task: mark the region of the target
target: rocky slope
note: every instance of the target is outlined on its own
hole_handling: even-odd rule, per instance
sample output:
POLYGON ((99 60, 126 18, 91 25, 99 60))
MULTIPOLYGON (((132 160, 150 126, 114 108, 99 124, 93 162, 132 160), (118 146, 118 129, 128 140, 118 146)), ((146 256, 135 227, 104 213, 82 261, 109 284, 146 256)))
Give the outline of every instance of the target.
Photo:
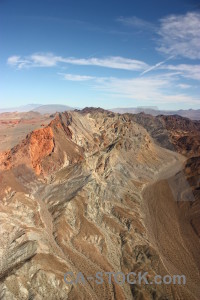
POLYGON ((157 143, 163 147, 176 151, 180 153, 189 157, 200 154, 200 121, 193 121, 187 118, 182 117, 177 115, 168 116, 160 115, 156 117, 147 114, 142 113, 134 115, 129 115, 132 120, 143 126, 147 130, 157 143))
MULTIPOLYGON (((156 245, 148 227, 153 217, 151 213, 144 209, 145 200, 144 193, 147 187, 160 177, 160 174, 167 174, 176 164, 178 173, 184 157, 156 144, 144 127, 134 122, 132 116, 115 114, 104 110, 87 108, 81 111, 68 112, 57 114, 49 124, 28 134, 26 138, 13 148, 0 154, 0 172, 1 191, 0 212, 1 232, 0 255, 0 299, 143 299, 187 299, 199 299, 198 283, 189 280, 189 284, 182 288, 160 285, 117 285, 113 278, 110 285, 105 275, 103 284, 99 285, 88 279, 86 284, 68 285, 64 282, 64 274, 70 270, 75 274, 82 272, 85 277, 94 276, 96 272, 122 272, 126 274, 130 272, 148 271, 151 279, 158 271, 165 275, 167 271, 163 258, 165 254, 156 245)), ((191 263, 191 255, 185 250, 184 254, 191 263)), ((176 215, 174 222, 178 227, 179 219, 176 215)), ((196 258, 192 260, 195 266, 196 258)))
MULTIPOLYGON (((174 150, 184 155, 188 158, 185 163, 183 171, 188 183, 191 188, 193 192, 194 198, 192 202, 186 203, 189 205, 188 209, 192 215, 188 219, 199 237, 199 224, 200 216, 199 212, 200 198, 199 190, 200 174, 200 121, 191 121, 190 119, 181 117, 177 115, 169 116, 164 116, 162 115, 155 117, 142 113, 137 115, 131 115, 130 117, 135 121, 145 127, 150 134, 154 139, 156 143, 163 147, 174 150)), ((180 181, 180 171, 176 176, 176 182, 180 181)))

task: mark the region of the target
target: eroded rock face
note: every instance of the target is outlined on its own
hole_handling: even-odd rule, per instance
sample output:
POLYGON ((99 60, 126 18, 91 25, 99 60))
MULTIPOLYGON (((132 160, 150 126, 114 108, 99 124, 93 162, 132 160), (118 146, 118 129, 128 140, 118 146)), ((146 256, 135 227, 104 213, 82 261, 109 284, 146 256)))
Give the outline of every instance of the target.
POLYGON ((45 127, 37 130, 32 131, 22 142, 14 147, 10 150, 0 153, 0 168, 3 170, 7 170, 18 167, 18 166, 23 164, 33 169, 37 175, 43 175, 45 176, 59 169, 65 164, 76 162, 82 159, 83 157, 82 149, 73 143, 71 138, 71 134, 69 129, 67 125, 65 125, 61 119, 61 115, 57 115, 51 123, 45 127))
MULTIPOLYGON (((54 120, 47 126, 31 133, 20 144, 9 151, 1 154, 1 172, 0 176, 1 186, 0 217, 1 229, 0 258, 0 299, 143 299, 176 299, 170 289, 159 285, 119 285, 113 280, 109 285, 108 278, 104 275, 104 282, 100 285, 88 280, 86 284, 68 285, 64 282, 64 274, 69 271, 75 274, 82 272, 85 277, 94 275, 98 272, 122 272, 126 274, 130 272, 147 271, 152 279, 158 270, 158 265, 162 273, 167 273, 156 248, 152 247, 145 223, 145 212, 143 208, 143 190, 150 183, 162 172, 171 168, 180 160, 179 155, 156 145, 145 129, 136 123, 127 115, 122 116, 99 109, 92 109, 88 108, 82 111, 69 112, 56 115, 54 120)), ((195 299, 189 285, 188 295, 195 299)), ((176 295, 184 295, 183 291, 176 295)))
POLYGON ((29 143, 30 150, 31 162, 34 169, 37 175, 40 175, 41 171, 41 165, 40 163, 44 158, 52 153, 54 149, 54 137, 53 132, 51 127, 46 127, 46 128, 35 131, 31 134, 30 139, 30 145, 29 143))

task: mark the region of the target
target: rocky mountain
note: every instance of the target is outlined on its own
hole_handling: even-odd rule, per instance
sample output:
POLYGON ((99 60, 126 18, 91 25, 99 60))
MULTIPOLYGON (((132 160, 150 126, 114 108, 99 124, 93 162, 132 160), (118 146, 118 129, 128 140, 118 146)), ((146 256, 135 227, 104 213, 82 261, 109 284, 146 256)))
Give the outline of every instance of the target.
MULTIPOLYGON (((151 299, 199 299, 200 294, 199 281, 199 262, 198 187, 199 173, 195 171, 199 161, 190 157, 188 162, 180 149, 181 145, 174 149, 177 132, 182 136, 187 131, 184 122, 174 127, 163 118, 151 118, 143 114, 136 116, 127 114, 121 115, 98 108, 84 108, 86 109, 55 114, 48 124, 31 131, 16 146, 0 153, 0 219, 1 224, 0 263, 0 299, 151 299), (184 274, 187 279, 186 285, 128 284, 117 284, 112 275, 110 285, 105 272, 121 272, 126 273, 148 272, 148 278, 151 282, 156 274, 184 274), (69 285, 64 281, 64 274, 69 271, 75 274, 82 272, 87 284, 81 283, 69 285), (98 285, 94 280, 90 280, 98 271, 103 273, 103 283, 98 285), (162 121, 169 125, 165 132, 160 128, 162 121), (194 193, 189 189, 191 184, 194 193)), ((185 154, 198 153, 198 147, 185 154)), ((193 123, 195 133, 199 124, 193 123)))
POLYGON ((131 119, 143 126, 160 146, 167 148, 171 150, 174 150, 184 155, 189 156, 198 155, 200 152, 200 121, 193 121, 187 118, 184 118, 178 115, 168 116, 161 115, 154 117, 148 114, 141 113, 134 115, 130 114, 131 119))

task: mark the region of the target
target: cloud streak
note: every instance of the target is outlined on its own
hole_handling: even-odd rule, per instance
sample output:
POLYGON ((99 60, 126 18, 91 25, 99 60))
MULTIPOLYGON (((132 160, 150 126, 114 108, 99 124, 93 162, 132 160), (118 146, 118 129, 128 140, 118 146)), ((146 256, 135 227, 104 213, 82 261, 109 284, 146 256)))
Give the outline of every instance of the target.
MULTIPOLYGON (((68 65, 88 66, 101 67, 113 69, 119 69, 123 70, 140 72, 139 75, 142 76, 156 69, 163 71, 167 74, 167 71, 172 71, 178 76, 187 79, 200 80, 200 65, 198 64, 193 65, 189 64, 169 65, 164 63, 176 57, 173 55, 165 60, 151 66, 146 63, 142 61, 126 58, 118 56, 113 56, 102 58, 88 57, 90 58, 83 58, 63 57, 54 55, 50 53, 42 54, 35 53, 27 57, 23 57, 15 55, 8 58, 7 62, 9 66, 15 67, 18 69, 24 69, 36 67, 43 67, 47 68, 68 65)), ((77 81, 81 81, 91 79, 91 78, 72 77, 71 74, 66 75, 66 80, 71 80, 76 79, 77 81)))
POLYGON ((137 17, 136 16, 128 17, 124 17, 122 16, 120 17, 116 20, 124 25, 129 26, 131 26, 130 27, 142 30, 155 30, 155 26, 152 23, 145 20, 137 17))
POLYGON ((155 69, 156 69, 162 65, 166 63, 164 62, 166 62, 171 59, 175 57, 176 56, 171 56, 165 60, 158 63, 144 71, 139 75, 141 76, 155 69))
POLYGON ((135 71, 142 70, 146 69, 148 66, 145 62, 138 60, 131 59, 118 56, 113 56, 101 58, 94 58, 96 57, 88 58, 82 58, 66 57, 56 56, 50 53, 44 54, 36 54, 38 53, 25 57, 17 56, 15 55, 8 58, 7 63, 11 66, 17 67, 18 69, 34 67, 56 67, 59 63, 76 65, 85 66, 96 66, 108 68, 135 71))
POLYGON ((63 76, 64 81, 65 80, 72 81, 87 81, 95 79, 96 77, 86 75, 72 74, 59 73, 59 75, 63 76))

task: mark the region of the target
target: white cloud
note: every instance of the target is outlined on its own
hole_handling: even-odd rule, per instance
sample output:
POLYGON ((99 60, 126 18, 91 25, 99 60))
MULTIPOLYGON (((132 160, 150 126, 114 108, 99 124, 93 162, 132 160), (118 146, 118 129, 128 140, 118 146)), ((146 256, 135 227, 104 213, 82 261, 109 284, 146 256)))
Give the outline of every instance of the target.
POLYGON ((178 103, 183 104, 187 103, 196 104, 200 104, 200 98, 195 98, 177 91, 175 94, 173 91, 173 87, 176 90, 177 83, 173 77, 173 74, 169 75, 169 73, 167 76, 163 75, 135 78, 131 79, 107 78, 101 78, 97 79, 94 85, 94 89, 101 91, 110 95, 111 96, 123 99, 132 99, 136 101, 141 101, 142 104, 147 105, 149 102, 149 105, 175 104, 178 103), (170 90, 172 91, 170 94, 170 90))
POLYGON ((87 66, 96 66, 109 68, 136 71, 143 70, 149 67, 145 62, 141 61, 117 56, 113 56, 102 58, 82 58, 66 57, 56 56, 50 53, 45 54, 33 54, 29 56, 24 58, 19 56, 13 56, 9 57, 7 61, 9 65, 16 66, 19 68, 34 67, 53 67, 60 63, 87 66))
POLYGON ((141 100, 145 100, 147 99, 156 97, 157 94, 159 89, 162 88, 169 83, 168 80, 164 79, 158 78, 155 79, 150 77, 125 79, 116 78, 110 77, 112 78, 102 78, 98 79, 95 88, 110 93, 117 95, 117 94, 122 95, 125 97, 141 100))
POLYGON ((20 69, 27 66, 29 63, 29 61, 21 58, 22 57, 18 56, 14 55, 16 56, 12 56, 8 58, 7 62, 9 65, 18 67, 20 69))
POLYGON ((182 89, 187 89, 193 86, 186 84, 178 84, 177 86, 182 89))
POLYGON ((179 56, 192 59, 200 59, 200 13, 196 12, 191 12, 184 15, 174 15, 168 16, 160 20, 160 27, 158 31, 160 38, 159 42, 160 44, 158 50, 165 53, 179 56))
POLYGON ((185 78, 190 79, 196 80, 200 80, 200 65, 182 64, 178 64, 180 65, 170 65, 162 66, 161 68, 172 71, 178 72, 179 75, 185 78))
POLYGON ((90 87, 98 91, 108 95, 113 98, 130 99, 134 101, 139 101, 145 105, 151 105, 174 104, 178 103, 183 104, 188 103, 195 104, 200 103, 200 99, 188 95, 177 91, 179 90, 189 88, 190 86, 182 83, 178 83, 177 73, 173 73, 160 74, 160 75, 144 77, 133 78, 127 79, 129 78, 103 77, 96 77, 85 75, 75 75, 71 74, 59 73, 65 80, 82 81, 91 81, 90 87), (178 92, 168 92, 171 90, 175 90, 178 92))
POLYGON ((145 69, 148 65, 142 61, 125 58, 117 56, 110 56, 112 57, 100 58, 95 58, 81 59, 71 58, 65 59, 63 60, 67 63, 79 65, 87 65, 104 67, 116 69, 131 70, 135 71, 136 70, 140 70, 145 69))
POLYGON ((30 65, 41 67, 52 67, 56 66, 59 61, 62 61, 62 58, 58 56, 54 56, 53 54, 49 53, 43 55, 41 54, 35 54, 31 55, 28 59, 30 63, 30 65))
POLYGON ((74 81, 86 81, 91 80, 96 78, 92 76, 82 75, 66 74, 60 73, 60 75, 62 75, 65 80, 74 81))
POLYGON ((151 30, 155 34, 159 34, 158 44, 160 45, 156 49, 159 51, 169 55, 173 55, 187 58, 192 59, 200 59, 200 12, 189 12, 183 15, 170 15, 163 18, 159 20, 159 25, 156 26, 152 23, 134 16, 130 17, 125 17, 121 16, 116 20, 125 25, 127 25, 135 29, 146 30, 151 30))
POLYGON ((54 55, 50 53, 45 53, 47 54, 33 54, 27 57, 16 56, 12 56, 8 58, 7 63, 12 66, 14 66, 20 69, 24 68, 37 67, 51 67, 56 66, 59 61, 62 61, 62 58, 58 56, 54 56, 54 55))
POLYGON ((10 65, 17 65, 18 64, 20 60, 20 56, 15 56, 17 55, 13 56, 12 56, 8 58, 7 63, 10 65))
POLYGON ((117 21, 125 25, 132 26, 130 27, 141 29, 150 30, 154 30, 155 28, 153 24, 152 23, 142 19, 135 16, 129 17, 124 17, 122 16, 118 18, 117 21))

